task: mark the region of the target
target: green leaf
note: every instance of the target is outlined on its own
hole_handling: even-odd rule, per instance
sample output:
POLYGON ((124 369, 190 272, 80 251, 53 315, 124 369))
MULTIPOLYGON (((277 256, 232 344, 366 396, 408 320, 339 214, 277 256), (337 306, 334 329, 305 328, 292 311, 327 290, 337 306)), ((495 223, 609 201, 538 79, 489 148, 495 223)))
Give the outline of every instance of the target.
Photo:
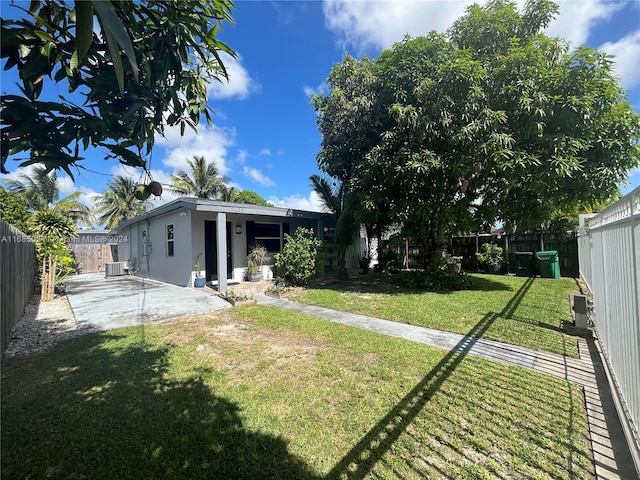
POLYGON ((132 42, 128 34, 117 15, 110 1, 102 1, 98 0, 93 2, 94 7, 97 15, 101 20, 101 24, 106 37, 108 33, 112 37, 123 50, 129 61, 133 71, 134 77, 138 82, 138 67, 132 42))
POLYGON ((82 63, 90 47, 93 40, 93 9, 92 2, 89 1, 75 0, 76 18, 76 50, 78 63, 82 63))
POLYGON ((105 30, 104 32, 113 64, 120 92, 123 96, 124 92, 124 71, 119 49, 116 41, 113 37, 109 31, 105 30))

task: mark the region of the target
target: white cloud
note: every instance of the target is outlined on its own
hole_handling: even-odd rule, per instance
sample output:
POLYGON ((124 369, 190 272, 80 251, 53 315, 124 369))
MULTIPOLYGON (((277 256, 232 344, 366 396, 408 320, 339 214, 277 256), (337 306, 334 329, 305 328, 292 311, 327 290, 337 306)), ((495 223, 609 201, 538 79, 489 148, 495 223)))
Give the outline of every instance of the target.
POLYGON ((89 187, 78 187, 68 175, 62 175, 58 174, 56 182, 60 192, 59 197, 61 199, 76 192, 81 192, 77 200, 85 205, 90 206, 93 202, 94 198, 100 194, 89 187))
POLYGON ((608 42, 598 47, 602 50, 615 57, 614 73, 619 77, 623 88, 630 89, 640 84, 640 49, 640 31, 639 29, 616 42, 608 42))
POLYGON ((300 195, 294 195, 281 198, 274 196, 269 197, 268 199, 274 206, 279 207, 319 212, 323 212, 323 205, 318 195, 312 191, 307 197, 303 197, 300 195))
POLYGON ((610 19, 613 14, 624 5, 620 2, 614 2, 599 0, 583 0, 579 1, 571 0, 562 0, 558 2, 560 14, 551 22, 546 32, 548 36, 559 36, 571 41, 574 47, 581 46, 587 42, 591 28, 597 23, 610 19))
POLYGON ((353 46, 359 52, 368 47, 388 48, 394 43, 400 41, 407 34, 414 36, 424 35, 433 30, 444 32, 458 17, 464 14, 465 8, 473 2, 468 0, 451 2, 447 1, 375 1, 323 0, 323 9, 326 27, 337 35, 338 43, 344 47, 353 46))
POLYGON ((248 152, 247 151, 243 149, 239 149, 237 155, 233 161, 241 165, 244 165, 248 156, 248 152))
POLYGON ((320 94, 325 95, 329 93, 329 86, 324 82, 315 87, 310 87, 305 85, 303 90, 306 96, 309 97, 320 94))
POLYGON ((275 186, 275 182, 265 175, 258 169, 252 168, 245 166, 243 170, 244 175, 250 178, 264 186, 268 187, 275 186))
MULTIPOLYGON (((323 9, 326 27, 336 35, 338 43, 344 47, 353 46, 359 53, 367 47, 388 48, 408 34, 415 36, 424 35, 433 30, 444 32, 460 17, 465 14, 465 9, 474 2, 470 0, 450 1, 440 0, 380 1, 323 0, 323 9)), ((623 3, 603 0, 560 0, 558 4, 560 13, 550 24, 546 33, 551 36, 560 36, 569 40, 576 46, 584 44, 588 40, 590 29, 597 23, 608 20, 615 12, 623 7, 623 3)), ((521 12, 525 5, 525 0, 519 0, 517 4, 521 12)), ((313 88, 305 87, 305 94, 313 92, 313 88)))
POLYGON ((209 162, 215 162, 220 176, 227 175, 229 169, 226 162, 227 148, 235 144, 235 131, 231 129, 225 129, 215 126, 206 126, 200 123, 197 133, 191 133, 179 138, 179 128, 167 129, 165 137, 156 139, 156 146, 167 148, 167 154, 161 161, 163 165, 175 171, 182 170, 188 171, 187 161, 193 159, 194 156, 202 156, 209 162))
POLYGON ((271 154, 271 150, 267 148, 262 148, 264 149, 261 149, 258 155, 261 156, 270 156, 271 154))
POLYGON ((252 93, 260 91, 261 88, 259 84, 252 80, 247 70, 241 64, 242 57, 239 54, 236 59, 224 52, 220 52, 221 59, 227 71, 228 76, 228 80, 221 76, 220 81, 215 79, 211 80, 207 88, 209 99, 222 99, 236 97, 242 100, 246 99, 252 93))

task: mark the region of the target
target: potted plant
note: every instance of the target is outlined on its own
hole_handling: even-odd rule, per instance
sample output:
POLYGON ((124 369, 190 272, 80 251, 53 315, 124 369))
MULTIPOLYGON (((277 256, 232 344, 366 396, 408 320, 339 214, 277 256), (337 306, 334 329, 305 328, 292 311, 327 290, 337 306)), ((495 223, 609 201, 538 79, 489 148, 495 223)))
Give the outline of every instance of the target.
POLYGON ((246 277, 248 281, 255 282, 259 281, 263 278, 261 274, 259 274, 258 268, 254 261, 249 258, 248 258, 247 262, 246 277))
POLYGON ((488 271, 494 273, 500 270, 503 262, 503 249, 500 247, 492 243, 486 243, 482 245, 481 251, 476 253, 476 257, 480 265, 484 265, 488 271))
POLYGON ((200 258, 202 254, 201 252, 200 254, 196 255, 196 261, 194 265, 195 271, 194 287, 199 288, 203 288, 206 284, 206 278, 202 276, 202 274, 200 264, 200 258))
POLYGON ((251 281, 260 281, 262 278, 262 265, 269 260, 268 252, 265 246, 258 243, 256 243, 249 248, 249 252, 247 258, 247 278, 251 281))
POLYGON ((460 273, 462 270, 462 264, 463 256, 458 256, 452 255, 445 251, 443 255, 444 261, 444 266, 449 272, 456 273, 460 273))

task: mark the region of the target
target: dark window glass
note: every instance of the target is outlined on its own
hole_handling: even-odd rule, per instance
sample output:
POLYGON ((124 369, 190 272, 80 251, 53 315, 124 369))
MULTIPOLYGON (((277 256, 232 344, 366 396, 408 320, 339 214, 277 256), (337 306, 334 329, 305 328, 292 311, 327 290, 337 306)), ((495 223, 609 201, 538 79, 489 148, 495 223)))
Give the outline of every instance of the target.
POLYGON ((281 248, 281 246, 280 239, 263 239, 259 240, 259 242, 264 245, 267 249, 268 252, 280 252, 281 248))
POLYGON ((254 223, 254 229, 253 233, 256 238, 263 237, 275 237, 280 238, 280 224, 254 223))
POLYGON ((174 255, 174 225, 172 224, 168 224, 166 228, 167 234, 167 256, 169 257, 173 257, 174 255))

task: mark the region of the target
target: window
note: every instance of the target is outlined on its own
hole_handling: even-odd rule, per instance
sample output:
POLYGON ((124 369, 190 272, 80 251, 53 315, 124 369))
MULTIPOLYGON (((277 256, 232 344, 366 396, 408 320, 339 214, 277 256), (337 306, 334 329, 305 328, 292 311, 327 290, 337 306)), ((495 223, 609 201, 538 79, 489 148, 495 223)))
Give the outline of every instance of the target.
POLYGON ((166 228, 167 253, 167 257, 173 257, 174 255, 174 225, 172 224, 168 224, 166 228))
POLYGON ((264 245, 269 253, 280 252, 282 247, 281 240, 282 237, 281 232, 281 224, 277 223, 263 223, 255 222, 253 225, 250 241, 264 245))

